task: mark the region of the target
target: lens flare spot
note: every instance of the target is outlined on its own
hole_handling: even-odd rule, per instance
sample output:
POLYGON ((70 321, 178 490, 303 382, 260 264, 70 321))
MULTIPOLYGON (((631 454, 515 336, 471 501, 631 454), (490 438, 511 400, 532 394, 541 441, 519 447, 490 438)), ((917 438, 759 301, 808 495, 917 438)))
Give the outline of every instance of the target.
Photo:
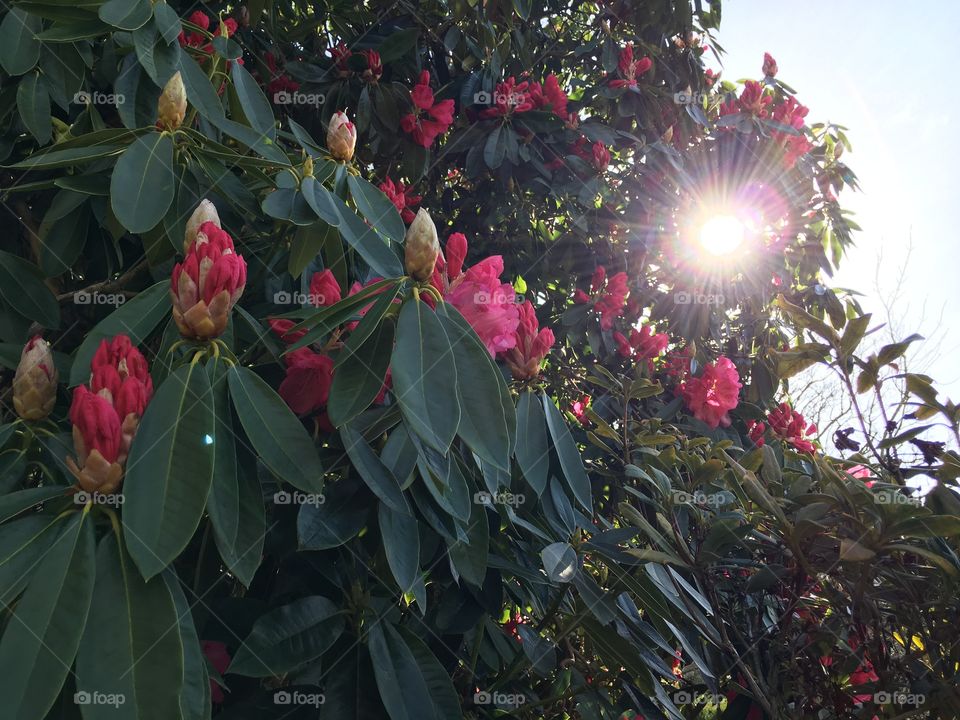
POLYGON ((744 242, 746 231, 744 224, 734 215, 717 215, 706 220, 700 228, 699 239, 701 246, 710 254, 716 256, 728 255, 738 249, 744 242))

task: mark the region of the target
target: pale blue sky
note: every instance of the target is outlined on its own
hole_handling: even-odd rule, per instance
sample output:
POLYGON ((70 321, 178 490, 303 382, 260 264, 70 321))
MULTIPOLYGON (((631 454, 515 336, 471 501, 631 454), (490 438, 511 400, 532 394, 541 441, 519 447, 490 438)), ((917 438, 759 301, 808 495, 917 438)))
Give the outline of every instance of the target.
MULTIPOLYGON (((749 0, 725 0, 718 41, 728 54, 722 58, 725 79, 758 78, 765 50, 777 58, 780 78, 796 90, 799 100, 810 108, 809 121, 831 121, 848 127, 854 152, 845 157, 860 179, 862 193, 846 192, 840 198, 863 228, 833 284, 851 287, 868 295, 860 301, 879 319, 883 314, 880 296, 891 297, 912 234, 913 248, 901 297, 893 314, 902 320, 904 335, 916 330, 931 339, 919 345, 912 367, 935 376, 939 387, 956 401, 960 401, 960 364, 955 359, 960 346, 960 202, 956 176, 960 168, 960 139, 951 121, 960 116, 960 95, 952 89, 956 68, 956 44, 951 30, 960 24, 960 3, 950 1, 909 4, 885 0, 867 3, 818 0, 796 3, 749 0)), ((707 66, 717 68, 716 61, 708 51, 707 66)))

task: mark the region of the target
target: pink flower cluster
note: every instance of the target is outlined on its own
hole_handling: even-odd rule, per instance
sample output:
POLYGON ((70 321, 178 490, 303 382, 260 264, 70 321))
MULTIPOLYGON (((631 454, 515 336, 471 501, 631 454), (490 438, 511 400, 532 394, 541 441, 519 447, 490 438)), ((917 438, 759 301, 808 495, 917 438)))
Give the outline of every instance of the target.
POLYGON ((531 380, 536 378, 539 374, 542 362, 555 342, 554 334, 550 328, 540 329, 533 305, 530 301, 525 301, 519 308, 519 324, 516 331, 516 343, 514 347, 501 353, 502 358, 509 368, 514 379, 521 380, 531 380))
POLYGON ((613 338, 617 345, 617 351, 622 357, 648 361, 648 366, 652 367, 652 360, 660 356, 666 349, 670 339, 666 333, 654 333, 652 326, 644 324, 640 329, 632 328, 628 338, 618 331, 613 333, 613 338))
POLYGON ((276 96, 283 93, 292 93, 299 90, 300 84, 284 73, 277 60, 275 55, 271 52, 267 52, 264 56, 265 62, 270 72, 269 78, 266 84, 267 93, 271 101, 276 102, 276 96))
MULTIPOLYGON (((178 37, 179 44, 184 47, 190 47, 197 48, 208 55, 213 53, 213 45, 202 32, 185 32, 181 30, 178 37)), ((188 18, 189 22, 207 32, 212 22, 210 17, 200 10, 195 10, 188 18)), ((224 27, 226 28, 226 36, 230 37, 236 34, 238 27, 236 20, 228 17, 224 19, 222 25, 219 24, 213 33, 214 37, 220 36, 224 27)), ((237 62, 243 63, 242 59, 237 62)))
POLYGON ((640 77, 646 73, 652 68, 653 62, 648 56, 635 59, 632 43, 628 43, 620 53, 618 64, 618 75, 621 77, 609 80, 609 86, 613 88, 631 87, 636 89, 640 77))
POLYGON ((697 418, 712 428, 729 426, 731 422, 728 412, 738 405, 739 391, 742 386, 736 367, 728 358, 721 356, 716 361, 705 366, 700 376, 687 379, 678 387, 689 411, 697 418))
MULTIPOLYGON (((299 416, 317 414, 317 423, 328 432, 333 430, 325 411, 334 377, 334 361, 327 351, 340 346, 341 331, 354 329, 358 321, 354 321, 335 331, 332 341, 319 352, 310 347, 299 348, 285 355, 286 373, 278 392, 290 408, 299 416)), ((334 305, 342 299, 342 289, 331 271, 326 269, 313 275, 311 279, 309 297, 311 304, 317 307, 326 307, 334 305)), ((273 318, 268 321, 272 331, 286 343, 293 344, 303 337, 306 331, 290 332, 295 322, 284 318, 273 318)), ((382 401, 390 382, 389 369, 383 387, 377 401, 382 401)), ((364 287, 358 282, 351 286, 348 295, 354 295, 364 287)), ((373 304, 372 300, 357 313, 362 317, 373 304)), ((378 282, 381 278, 374 278, 367 285, 378 282)))
POLYGON ((430 74, 427 70, 420 73, 419 81, 411 91, 410 95, 414 108, 414 112, 403 116, 400 121, 401 130, 410 135, 414 143, 426 148, 431 147, 437 137, 445 132, 453 122, 455 104, 453 100, 449 99, 436 102, 430 84, 430 74))
POLYGON ((412 223, 415 217, 415 210, 421 201, 422 197, 418 195, 412 195, 412 189, 399 180, 395 182, 388 177, 377 187, 388 197, 400 213, 403 220, 406 224, 412 223))
POLYGON ((629 289, 627 283, 627 276, 625 272, 619 272, 607 279, 605 267, 601 265, 596 268, 592 278, 590 295, 579 289, 575 292, 574 299, 575 304, 585 304, 593 300, 593 307, 600 317, 600 324, 603 331, 612 329, 614 321, 623 314, 629 289))
POLYGON ((542 85, 536 81, 526 80, 519 82, 512 76, 497 84, 492 106, 480 112, 480 117, 486 119, 522 113, 534 110, 551 110, 557 117, 568 119, 567 109, 568 97, 560 86, 556 75, 549 74, 542 85))
POLYGON ((474 329, 492 356, 516 347, 520 315, 513 286, 499 279, 504 269, 502 256, 491 256, 464 270, 463 266, 466 258, 468 245, 466 238, 462 233, 452 233, 447 241, 444 256, 439 257, 434 272, 432 283, 441 293, 445 300, 456 308, 474 329))

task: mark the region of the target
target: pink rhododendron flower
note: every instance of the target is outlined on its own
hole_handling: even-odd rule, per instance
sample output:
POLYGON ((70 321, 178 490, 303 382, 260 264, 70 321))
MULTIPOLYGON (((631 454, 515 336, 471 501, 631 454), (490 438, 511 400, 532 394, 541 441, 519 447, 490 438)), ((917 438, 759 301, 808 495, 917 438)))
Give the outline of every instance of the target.
POLYGON ((805 126, 805 118, 809 111, 807 107, 802 105, 792 96, 788 96, 785 100, 774 108, 772 114, 772 120, 797 130, 799 134, 794 134, 775 130, 771 130, 771 136, 784 147, 784 166, 791 169, 798 159, 811 150, 813 146, 802 132, 805 126))
MULTIPOLYGON (((210 641, 206 640, 201 643, 202 651, 216 671, 222 675, 230 665, 231 657, 225 644, 219 641, 210 641)), ((214 680, 210 679, 211 700, 216 704, 222 704, 225 698, 221 686, 214 680)))
POLYGON ((738 373, 733 363, 728 358, 720 356, 715 363, 706 364, 700 376, 687 380, 681 388, 681 394, 689 410, 694 416, 712 428, 730 425, 729 411, 737 407, 741 385, 738 373))
POLYGON ((768 116, 768 106, 774 101, 770 94, 766 93, 763 85, 756 81, 749 80, 744 83, 744 88, 739 98, 739 106, 742 111, 753 115, 757 117, 764 118, 768 116))
POLYGON ((629 87, 637 87, 638 81, 640 77, 651 69, 653 62, 649 57, 643 57, 638 59, 634 59, 634 52, 632 43, 628 43, 620 53, 619 57, 618 68, 619 79, 613 79, 609 81, 609 86, 614 88, 629 87))
POLYGON ((364 82, 377 83, 382 75, 383 68, 380 54, 376 51, 371 49, 366 49, 359 52, 367 61, 367 69, 362 72, 361 77, 364 82))
POLYGON ((603 143, 597 140, 592 147, 592 159, 593 165, 598 172, 603 172, 608 166, 610 162, 610 155, 609 151, 603 143))
POLYGON ((778 71, 778 66, 775 59, 768 53, 764 53, 764 58, 762 66, 762 71, 765 77, 775 77, 778 71))
POLYGON ((414 112, 406 115, 401 118, 400 124, 403 131, 412 136, 413 142, 426 148, 431 147, 435 139, 446 131, 453 122, 453 116, 455 105, 454 100, 448 99, 435 103, 433 92, 430 86, 430 75, 428 71, 423 71, 420 75, 418 84, 409 92, 414 106, 414 112))
POLYGON ((791 408, 789 404, 785 402, 780 404, 778 408, 768 414, 768 422, 772 431, 779 437, 787 442, 799 451, 812 453, 816 450, 814 445, 807 437, 816 434, 817 430, 816 425, 811 423, 808 425, 802 414, 791 408))
POLYGON ((516 346, 520 315, 513 286, 500 280, 504 267, 502 256, 491 256, 465 270, 462 270, 467 251, 467 239, 460 233, 452 233, 446 244, 446 254, 438 257, 431 283, 441 292, 445 300, 455 307, 473 328, 492 356, 510 350, 516 346))
POLYGON ((349 66, 349 60, 352 55, 352 51, 341 41, 328 50, 334 62, 334 68, 338 77, 342 79, 348 78, 352 75, 352 71, 349 66))
POLYGON ((295 350, 283 357, 287 365, 286 374, 277 391, 294 413, 301 416, 312 413, 326 406, 333 379, 334 365, 333 359, 324 354, 317 353, 306 347, 295 350))
POLYGON ((581 425, 585 426, 589 424, 589 419, 586 415, 587 408, 590 406, 591 398, 589 395, 585 395, 582 399, 572 402, 570 408, 570 412, 578 421, 581 425))
POLYGON ((535 105, 530 96, 530 81, 517 82, 515 77, 511 77, 496 85, 491 107, 480 112, 480 117, 486 119, 522 113, 535 109, 535 105))
POLYGON ((749 421, 746 423, 749 439, 758 447, 762 447, 765 443, 764 435, 766 428, 765 422, 749 421))
POLYGON ((394 182, 388 176, 378 187, 391 201, 400 213, 403 220, 408 225, 413 222, 415 215, 414 210, 421 200, 421 196, 411 194, 412 190, 400 181, 394 182))
POLYGON ((613 338, 618 346, 618 353, 624 357, 633 357, 639 360, 651 360, 661 355, 665 350, 670 340, 666 333, 654 333, 651 325, 644 325, 639 329, 631 329, 629 339, 619 332, 613 333, 613 338))
POLYGON ((602 329, 607 330, 612 328, 614 320, 622 315, 626 302, 626 298, 629 291, 627 284, 627 277, 625 272, 619 272, 610 277, 601 296, 594 304, 594 309, 600 314, 600 324, 602 329))
POLYGON ((533 305, 529 300, 519 306, 519 324, 515 333, 516 339, 515 347, 501 354, 515 379, 520 380, 528 380, 536 378, 539 373, 541 363, 555 342, 554 334, 550 328, 540 329, 533 305))
POLYGON ((341 300, 341 287, 330 269, 323 269, 325 270, 313 274, 310 283, 310 291, 309 295, 311 304, 317 307, 326 307, 334 305, 341 300))

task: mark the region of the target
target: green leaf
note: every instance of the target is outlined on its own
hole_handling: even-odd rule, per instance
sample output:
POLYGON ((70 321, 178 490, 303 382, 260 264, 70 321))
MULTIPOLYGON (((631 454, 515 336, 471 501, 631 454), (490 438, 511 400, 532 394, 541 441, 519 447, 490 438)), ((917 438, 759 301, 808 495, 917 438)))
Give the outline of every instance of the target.
POLYGON ((59 528, 59 518, 49 515, 35 514, 0 526, 0 606, 12 606, 14 601, 27 585, 34 572, 45 555, 59 528))
POLYGON ((488 557, 489 535, 485 505, 474 498, 472 503, 470 516, 465 529, 467 540, 448 542, 450 558, 453 565, 462 578, 476 587, 482 587, 486 573, 488 557))
POLYGON ((308 493, 320 493, 323 488, 323 470, 312 440, 299 420, 270 386, 249 368, 234 365, 229 372, 229 389, 237 415, 252 446, 268 469, 278 478, 308 493))
POLYGON ((372 227, 376 229, 390 240, 397 243, 403 243, 406 229, 397 209, 381 190, 358 176, 348 174, 348 184, 351 195, 357 207, 372 227))
POLYGON ((505 156, 507 135, 510 131, 505 125, 497 125, 486 139, 483 152, 484 161, 488 168, 493 169, 499 168, 502 164, 505 156))
POLYGON ((399 632, 412 654, 428 688, 430 697, 435 707, 435 717, 439 720, 450 718, 459 718, 463 716, 457 693, 451 681, 450 675, 426 644, 412 632, 403 627, 398 627, 399 632))
POLYGON ((41 47, 41 43, 36 36, 42 29, 42 21, 40 17, 30 14, 19 8, 14 7, 9 9, 0 26, 0 64, 9 75, 21 75, 34 67, 39 60, 41 47))
POLYGON ((420 574, 419 561, 420 549, 419 524, 415 517, 407 511, 397 511, 381 501, 378 511, 379 524, 383 546, 389 567, 401 590, 405 594, 411 592, 420 574))
POLYGON ((274 113, 271 105, 258 84, 246 69, 239 62, 233 62, 230 69, 231 77, 244 114, 251 127, 265 137, 271 140, 276 140, 276 131, 274 113))
POLYGON ((17 107, 23 124, 34 137, 39 145, 44 145, 50 141, 52 133, 52 127, 50 97, 45 80, 40 76, 39 72, 34 72, 22 78, 17 88, 17 107))
POLYGON ((323 498, 323 502, 302 505, 297 518, 297 533, 300 550, 324 550, 342 546, 362 530, 367 521, 368 511, 367 502, 361 503, 355 499, 357 493, 346 497, 335 494, 323 498))
POLYGON ((554 582, 570 582, 578 569, 578 561, 576 553, 570 544, 565 542, 558 542, 547 546, 541 551, 541 558, 548 577, 554 582))
POLYGON ((16 311, 27 318, 33 320, 50 329, 57 329, 60 319, 59 305, 55 297, 43 281, 41 273, 35 265, 15 255, 0 250, 0 296, 16 311))
POLYGON ((94 582, 95 562, 93 521, 83 512, 76 512, 64 524, 63 530, 44 557, 7 625, 0 643, 0 694, 3 698, 5 715, 20 720, 43 720, 53 705, 75 658, 90 606, 94 582))
POLYGON ((189 103, 198 110, 199 114, 210 122, 218 123, 225 118, 221 100, 206 74, 188 52, 180 52, 179 67, 189 103))
POLYGON ((376 454, 369 446, 361 434, 348 425, 344 425, 340 430, 340 435, 345 448, 354 466, 372 492, 382 501, 398 512, 407 512, 407 505, 397 480, 376 454))
POLYGON ((213 478, 216 433, 210 382, 203 366, 197 363, 182 366, 166 378, 148 405, 141 421, 128 458, 124 486, 123 525, 127 548, 146 580, 158 574, 180 554, 189 542, 201 519, 213 478))
POLYGON ((136 30, 148 22, 153 14, 153 8, 149 0, 108 0, 98 9, 98 16, 104 22, 117 28, 130 31, 136 30))
POLYGON ((551 398, 547 394, 543 394, 542 400, 548 427, 567 483, 577 500, 588 512, 592 511, 590 481, 583 466, 580 453, 563 417, 551 398))
POLYGON ((144 290, 115 310, 88 332, 75 354, 70 374, 70 387, 89 381, 90 364, 95 353, 102 340, 111 338, 120 333, 127 334, 135 346, 143 343, 161 321, 170 314, 169 280, 164 280, 144 290))
POLYGON ((317 596, 308 596, 268 612, 259 618, 235 655, 228 669, 229 673, 253 677, 279 676, 321 656, 339 638, 344 628, 344 619, 337 606, 325 597, 317 596))
POLYGON ((542 404, 532 391, 520 392, 517 408, 516 458, 526 480, 540 497, 547 486, 549 471, 549 447, 547 439, 547 427, 542 404))
POLYGON ((386 242, 339 198, 335 195, 331 195, 341 219, 338 228, 343 238, 363 259, 375 273, 385 278, 398 278, 404 275, 403 267, 398 257, 386 242))
POLYGON ((118 160, 111 179, 111 206, 117 218, 126 229, 133 233, 141 233, 150 230, 162 220, 173 200, 174 193, 173 142, 171 135, 164 133, 151 133, 137 138, 118 160))
POLYGON ((301 182, 300 190, 306 203, 321 220, 329 226, 335 227, 340 225, 342 221, 340 213, 333 194, 320 182, 313 177, 305 177, 301 182))
POLYGON ((181 687, 183 683, 183 649, 179 633, 170 631, 179 624, 174 601, 162 577, 144 581, 129 555, 111 532, 100 542, 96 555, 96 578, 91 607, 77 656, 77 689, 79 693, 114 695, 124 700, 120 708, 108 703, 91 703, 83 707, 84 720, 110 720, 118 717, 118 709, 140 720, 168 720, 179 716, 181 687))
POLYGON ((392 720, 440 720, 434 707, 426 681, 413 654, 395 628, 386 623, 378 623, 371 626, 368 632, 368 644, 373 666, 375 679, 383 704, 392 720))
POLYGON ((243 584, 249 587, 262 559, 265 530, 265 518, 262 490, 256 472, 256 460, 245 446, 236 444, 232 410, 230 406, 226 365, 218 361, 208 365, 215 410, 214 453, 214 467, 213 480, 207 506, 217 546, 225 563, 243 584))
POLYGON ((450 342, 437 315, 421 300, 410 300, 403 305, 399 315, 396 343, 391 360, 395 396, 407 425, 429 445, 442 454, 446 454, 459 428, 461 414, 459 402, 456 396, 457 374, 450 342))
POLYGON ((504 378, 473 329, 456 308, 446 303, 438 304, 437 315, 452 344, 458 382, 456 393, 463 407, 471 409, 469 413, 462 413, 457 432, 479 457, 501 470, 509 471, 517 423, 515 408, 504 378))
POLYGON ((183 720, 209 720, 211 713, 211 691, 206 659, 202 651, 190 607, 183 592, 179 578, 173 569, 169 568, 161 575, 174 601, 181 644, 183 648, 183 683, 180 698, 180 704, 183 720))
POLYGON ((86 147, 78 147, 62 149, 51 148, 37 152, 28 158, 9 167, 19 169, 51 169, 76 165, 117 154, 124 150, 126 146, 114 144, 105 143, 86 147))
POLYGON ((409 28, 390 33, 378 49, 382 62, 387 63, 400 58, 415 47, 420 32, 419 28, 409 28))
POLYGON ((269 193, 261 203, 261 210, 271 217, 287 221, 299 226, 309 226, 317 221, 304 195, 298 190, 291 188, 280 188, 269 193))
POLYGON ((393 321, 388 319, 378 323, 372 333, 358 348, 350 347, 355 336, 351 336, 339 357, 331 388, 327 407, 331 423, 336 427, 341 427, 371 405, 383 387, 394 344, 395 328, 393 321))
POLYGON ((29 488, 5 495, 0 498, 0 522, 3 522, 14 516, 47 500, 65 496, 69 488, 62 486, 29 488))
POLYGON ((941 537, 951 537, 960 535, 960 517, 949 515, 927 515, 908 518, 892 525, 885 535, 892 537, 922 538, 941 537))
POLYGON ((315 222, 308 226, 301 226, 297 228, 292 241, 288 263, 288 272, 295 278, 300 276, 303 272, 313 261, 331 236, 339 243, 339 235, 335 228, 323 222, 315 222))

